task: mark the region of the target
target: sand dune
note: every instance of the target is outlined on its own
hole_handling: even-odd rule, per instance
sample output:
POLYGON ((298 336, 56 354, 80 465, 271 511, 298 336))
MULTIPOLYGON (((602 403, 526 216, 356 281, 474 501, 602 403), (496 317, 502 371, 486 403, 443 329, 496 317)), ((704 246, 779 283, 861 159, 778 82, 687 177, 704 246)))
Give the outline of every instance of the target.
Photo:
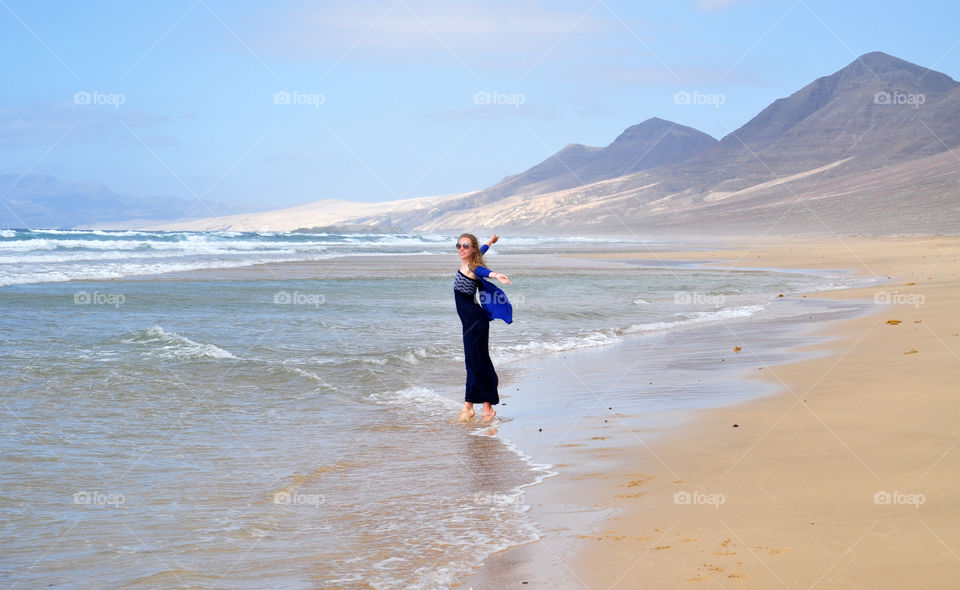
POLYGON ((202 231, 292 231, 300 229, 351 225, 376 227, 381 226, 391 226, 394 219, 402 220, 419 213, 425 213, 440 205, 464 197, 463 193, 451 195, 424 197, 377 203, 364 203, 330 199, 293 207, 258 213, 234 215, 173 222, 154 225, 143 229, 202 231))

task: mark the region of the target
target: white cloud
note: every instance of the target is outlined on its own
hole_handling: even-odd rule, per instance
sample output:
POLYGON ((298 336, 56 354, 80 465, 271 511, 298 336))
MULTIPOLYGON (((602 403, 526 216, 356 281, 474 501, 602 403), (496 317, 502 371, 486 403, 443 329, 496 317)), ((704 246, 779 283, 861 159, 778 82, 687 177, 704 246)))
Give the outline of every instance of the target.
POLYGON ((609 107, 604 101, 598 100, 597 96, 584 92, 580 92, 570 98, 574 108, 575 112, 581 116, 586 117, 592 117, 605 114, 609 111, 609 107))
POLYGON ((766 82, 750 75, 736 72, 729 72, 727 67, 711 65, 638 66, 611 64, 596 65, 572 68, 567 73, 573 79, 617 85, 653 85, 673 87, 678 85, 703 84, 739 83, 760 85, 766 82))
POLYGON ((339 3, 307 4, 293 14, 276 15, 265 26, 268 32, 261 35, 258 45, 270 52, 302 59, 356 59, 373 58, 393 60, 464 61, 509 55, 535 60, 546 54, 562 50, 563 44, 587 36, 592 38, 622 26, 595 5, 586 3, 577 10, 559 10, 528 1, 512 3, 494 0, 474 0, 462 2, 446 2, 434 0, 379 1, 360 0, 355 2, 339 3))
POLYGON ((742 1, 740 0, 697 0, 696 5, 697 10, 704 11, 713 11, 727 8, 742 1))
MULTIPOLYGON (((115 108, 106 106, 62 104, 40 105, 17 109, 0 109, 0 147, 20 147, 40 145, 87 143, 94 143, 110 141, 135 141, 124 125, 134 129, 149 129, 167 120, 165 116, 124 108, 115 108)), ((157 145, 171 146, 172 138, 157 134, 150 136, 157 145)))
POLYGON ((444 110, 439 112, 428 114, 427 117, 441 122, 460 121, 483 121, 513 118, 518 118, 548 120, 555 120, 559 118, 557 114, 552 108, 535 104, 525 104, 516 108, 506 105, 480 105, 469 108, 444 110))
POLYGON ((261 157, 257 161, 262 164, 269 165, 274 165, 278 164, 286 166, 292 165, 297 166, 312 165, 324 162, 334 161, 338 155, 332 152, 312 149, 286 151, 261 157))

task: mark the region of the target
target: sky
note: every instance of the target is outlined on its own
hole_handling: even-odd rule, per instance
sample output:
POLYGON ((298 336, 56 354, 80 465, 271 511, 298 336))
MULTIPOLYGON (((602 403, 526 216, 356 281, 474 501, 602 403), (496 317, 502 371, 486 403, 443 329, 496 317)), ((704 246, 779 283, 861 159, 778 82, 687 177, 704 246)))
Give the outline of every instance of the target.
POLYGON ((235 0, 165 0, 161 2, 0 0, 0 48, 3 54, 0 90, 0 174, 48 174, 68 182, 99 182, 118 193, 140 197, 174 197, 237 203, 249 208, 272 209, 328 199, 372 202, 465 192, 488 187, 539 162, 572 142, 603 147, 629 127, 654 116, 691 126, 719 139, 747 122, 771 102, 845 66, 864 53, 878 50, 960 79, 960 4, 939 1, 734 0, 614 1, 377 0, 278 2, 235 0))

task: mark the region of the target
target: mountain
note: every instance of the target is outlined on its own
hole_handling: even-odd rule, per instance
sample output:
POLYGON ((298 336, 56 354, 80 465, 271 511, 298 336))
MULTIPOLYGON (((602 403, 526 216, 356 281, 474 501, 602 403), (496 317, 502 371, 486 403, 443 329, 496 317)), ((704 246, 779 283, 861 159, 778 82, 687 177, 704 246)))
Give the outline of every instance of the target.
POLYGON ((714 148, 704 151, 671 171, 672 187, 690 186, 720 190, 737 190, 762 182, 845 160, 842 170, 852 172, 873 169, 892 163, 939 153, 960 143, 960 96, 956 91, 960 84, 945 75, 879 52, 873 52, 862 56, 834 74, 817 79, 788 97, 775 101, 747 123, 723 138, 714 148))
POLYGON ((556 188, 568 188, 575 186, 622 176, 636 172, 674 164, 685 161, 706 149, 718 143, 716 139, 693 128, 657 118, 651 118, 637 125, 629 127, 608 146, 600 151, 581 167, 573 171, 574 180, 581 180, 568 186, 559 186, 556 188))
MULTIPOLYGON (((572 144, 528 170, 487 189, 404 205, 404 201, 352 210, 325 208, 325 217, 352 224, 383 224, 420 232, 496 231, 517 233, 649 235, 799 233, 957 233, 960 218, 960 84, 948 76, 878 51, 863 55, 835 73, 817 79, 787 97, 776 100, 741 127, 717 141, 688 127, 653 118, 628 129, 605 149, 572 144)), ((293 225, 312 205, 283 219, 293 225)), ((254 228, 258 216, 248 216, 243 222, 254 228)), ((197 227, 222 223, 215 220, 201 220, 197 227)))
POLYGON ((63 182, 50 175, 11 175, 0 175, 0 192, 4 206, 0 208, 0 228, 31 228, 35 229, 104 227, 109 225, 129 227, 133 224, 142 224, 148 221, 173 220, 183 218, 223 215, 237 212, 236 207, 210 201, 197 202, 174 198, 141 198, 117 194, 102 184, 94 182, 63 182))
POLYGON ((716 143, 716 139, 696 129, 658 118, 652 118, 624 130, 611 144, 603 148, 571 144, 524 172, 507 178, 490 188, 473 194, 469 202, 469 206, 480 206, 519 193, 534 195, 570 188, 649 169, 684 161, 716 143))
POLYGON ((909 216, 912 225, 903 232, 955 232, 959 224, 960 166, 950 149, 960 146, 960 84, 946 75, 876 51, 860 57, 833 74, 815 80, 788 97, 777 100, 737 130, 680 162, 538 195, 517 193, 476 210, 454 210, 416 226, 423 232, 476 226, 521 232, 649 234, 654 233, 761 233, 775 225, 778 232, 893 231, 897 220, 909 216))
POLYGON ((587 146, 580 144, 569 144, 561 150, 552 155, 542 162, 519 174, 508 177, 493 187, 486 190, 504 195, 514 194, 523 188, 541 184, 566 175, 585 166, 594 159, 605 148, 587 146))

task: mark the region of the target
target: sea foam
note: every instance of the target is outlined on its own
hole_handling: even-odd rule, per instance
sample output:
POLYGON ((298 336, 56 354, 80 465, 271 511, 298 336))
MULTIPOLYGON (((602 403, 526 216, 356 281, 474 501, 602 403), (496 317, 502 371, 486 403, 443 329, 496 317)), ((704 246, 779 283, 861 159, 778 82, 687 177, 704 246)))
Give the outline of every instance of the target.
POLYGON ((134 332, 124 342, 145 345, 154 345, 158 355, 164 358, 191 359, 211 358, 216 359, 237 359, 235 355, 212 344, 200 343, 175 333, 167 332, 161 327, 155 325, 148 329, 134 332))

